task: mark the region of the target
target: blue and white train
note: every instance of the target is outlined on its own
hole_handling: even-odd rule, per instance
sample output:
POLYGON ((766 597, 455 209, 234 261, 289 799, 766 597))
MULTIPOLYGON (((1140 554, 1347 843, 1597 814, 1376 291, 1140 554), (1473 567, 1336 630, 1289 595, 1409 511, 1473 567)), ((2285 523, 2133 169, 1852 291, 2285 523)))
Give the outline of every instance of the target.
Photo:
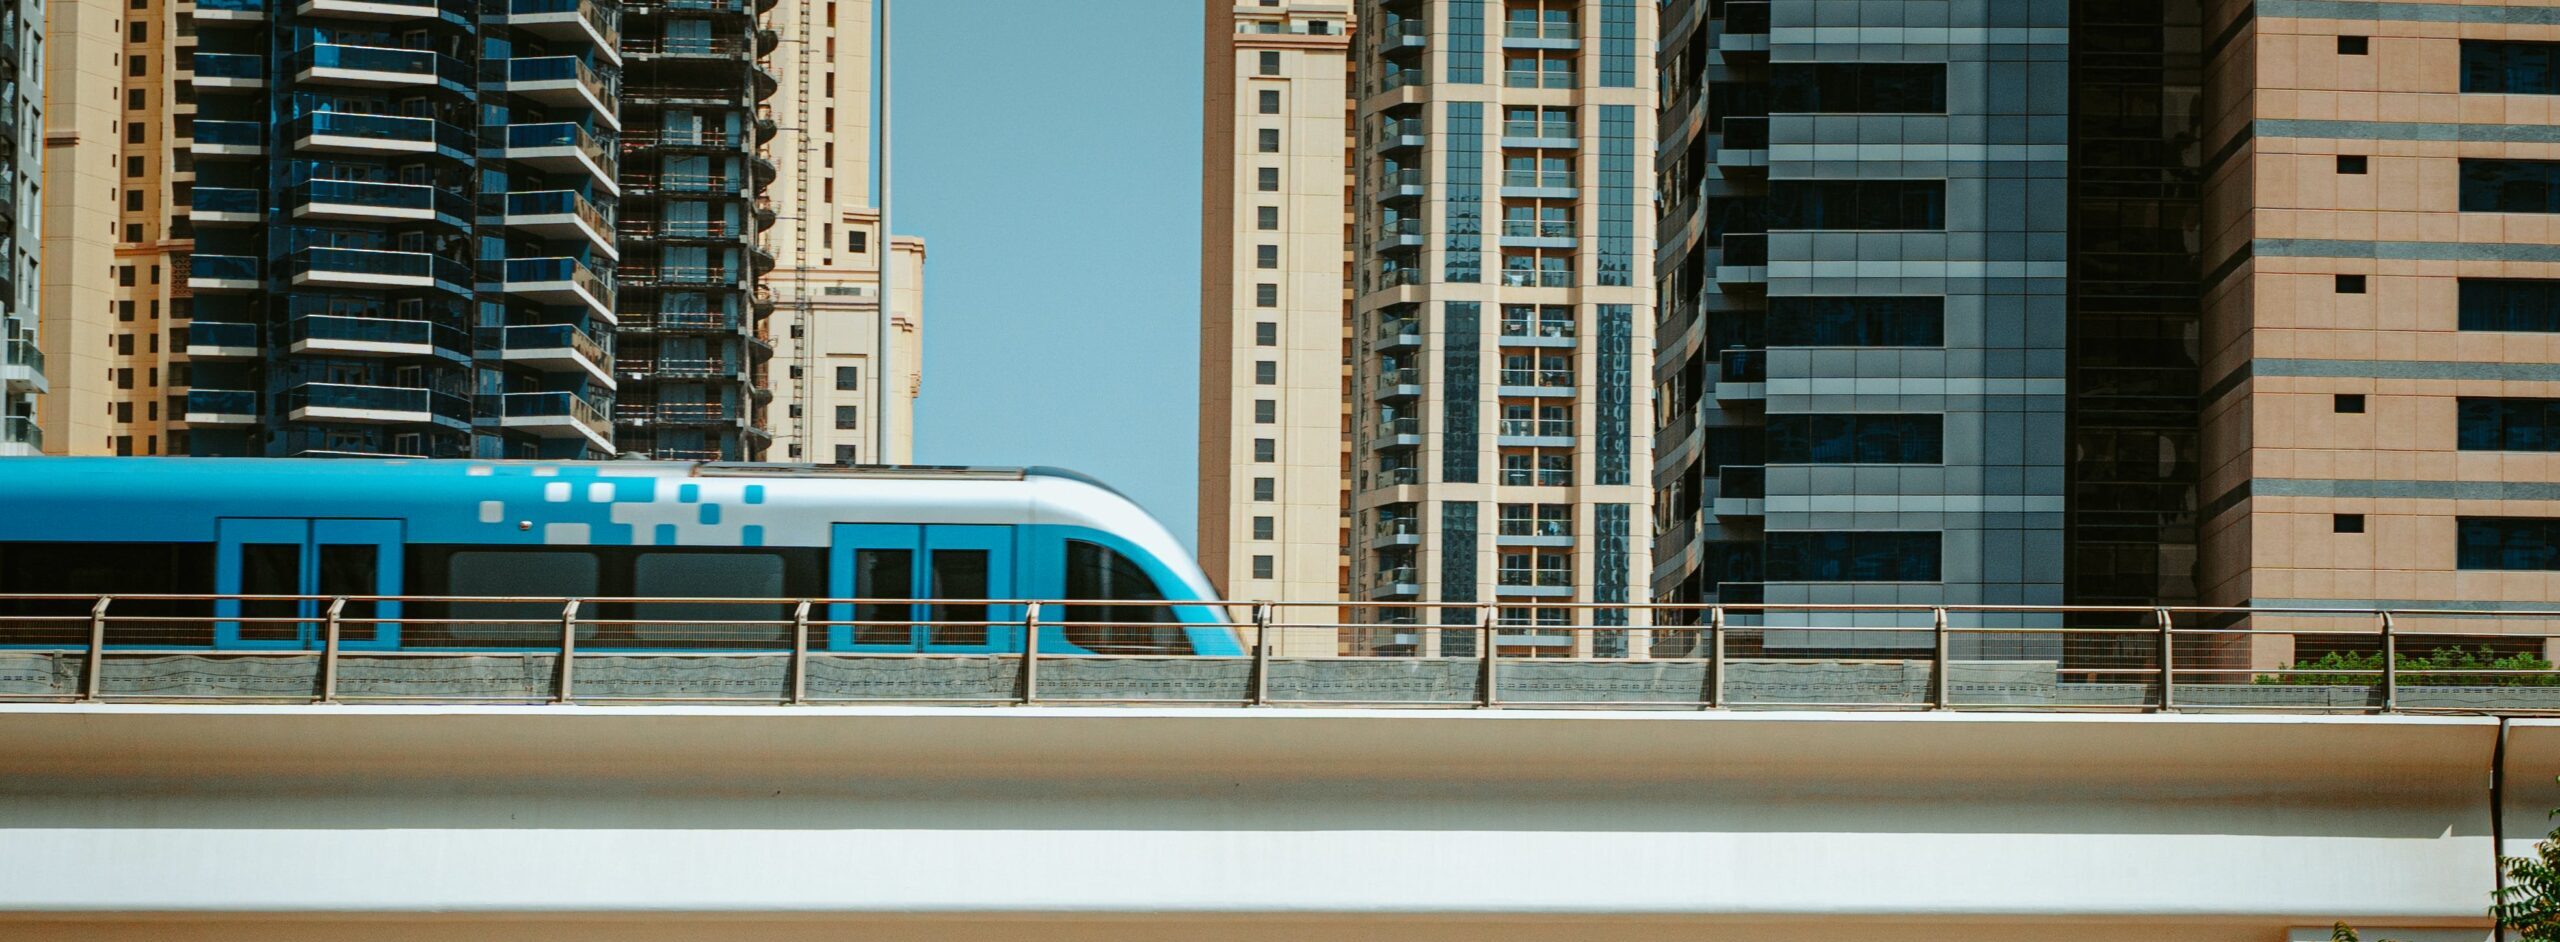
MULTIPOLYGON (((636 598, 1033 599, 1204 603, 1199 605, 1087 604, 1044 609, 1040 650, 1061 653, 1241 654, 1205 575, 1168 530, 1126 498, 1088 477, 1053 469, 891 468, 635 461, 565 462, 132 458, 0 460, 0 593, 585 598, 579 646, 682 647, 704 636, 692 619, 756 619, 766 626, 723 637, 752 644, 761 632, 786 645, 790 607, 611 601, 636 598)), ((499 648, 557 644, 558 605, 412 602, 358 603, 339 637, 348 649, 499 648)), ((886 623, 812 628, 812 648, 851 651, 988 652, 1022 649, 1022 606, 917 604, 825 605, 816 620, 886 623)), ((135 601, 115 603, 118 616, 161 614, 193 627, 154 641, 238 649, 318 647, 316 619, 319 602, 135 601)))

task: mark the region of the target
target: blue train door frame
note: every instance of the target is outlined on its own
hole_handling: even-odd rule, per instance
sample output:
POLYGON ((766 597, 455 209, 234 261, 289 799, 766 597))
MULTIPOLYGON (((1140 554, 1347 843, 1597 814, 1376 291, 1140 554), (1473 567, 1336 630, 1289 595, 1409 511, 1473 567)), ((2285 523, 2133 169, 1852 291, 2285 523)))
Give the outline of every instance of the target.
MULTIPOLYGON (((400 521, 381 519, 221 518, 217 525, 216 592, 226 595, 395 595, 401 593, 402 534, 400 521)), ((216 645, 240 648, 319 648, 325 643, 322 621, 327 602, 251 602, 224 600, 216 602, 216 645), (292 623, 233 621, 239 618, 299 618, 292 623)), ((356 622, 342 625, 340 646, 349 649, 391 648, 399 645, 398 625, 391 623, 356 622)), ((399 603, 350 602, 341 613, 344 619, 397 618, 399 603)))
POLYGON ((1020 606, 900 604, 884 600, 941 598, 1005 598, 1014 595, 1013 527, 997 525, 838 524, 834 527, 829 594, 839 598, 884 599, 878 604, 832 606, 828 619, 887 622, 881 625, 831 625, 827 645, 836 650, 951 652, 955 653, 1019 650, 1021 630, 1016 623, 983 627, 916 624, 920 622, 1020 622, 1020 606))

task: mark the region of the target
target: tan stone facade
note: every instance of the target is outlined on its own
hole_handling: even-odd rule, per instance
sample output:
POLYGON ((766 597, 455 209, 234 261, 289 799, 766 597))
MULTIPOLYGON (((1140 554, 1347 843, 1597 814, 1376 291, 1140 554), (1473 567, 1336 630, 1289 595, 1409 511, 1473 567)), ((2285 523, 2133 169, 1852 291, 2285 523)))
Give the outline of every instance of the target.
MULTIPOLYGON (((1213 6, 1209 11, 1203 250, 1200 553, 1205 570, 1230 599, 1315 601, 1343 598, 1349 337, 1345 318, 1349 249, 1349 3, 1285 0, 1276 6, 1213 6)), ((1332 653, 1331 630, 1278 641, 1286 654, 1332 653)), ((1299 610, 1291 618, 1320 621, 1322 616, 1299 610)))
POLYGON ((171 202, 171 185, 192 180, 192 156, 173 134, 174 122, 194 115, 192 73, 175 67, 172 48, 193 43, 192 15, 163 0, 146 0, 143 7, 93 0, 51 3, 47 15, 54 53, 46 64, 41 307, 42 345, 50 368, 50 389, 39 401, 39 423, 46 431, 44 453, 57 455, 184 454, 183 402, 186 387, 185 342, 189 298, 182 266, 192 244, 187 207, 171 202))
MULTIPOLYGON (((2560 161, 2560 144, 2546 142, 2556 116, 2552 94, 2502 94, 2466 88, 2465 43, 2560 42, 2560 26, 2529 22, 2546 7, 2440 3, 2374 4, 2382 19, 2332 20, 2277 16, 2236 1, 2209 5, 2205 35, 2222 38, 2207 78, 2205 152, 2211 155, 2205 214, 2204 524, 2200 583, 2208 605, 2371 604, 2417 607, 2547 608, 2560 601, 2560 576, 2497 564, 2496 522, 2560 518, 2560 452, 2497 444, 2481 418, 2500 401, 2560 399, 2560 328, 2489 324, 2492 296, 2560 278, 2560 208, 2492 205, 2501 187, 2482 181, 2519 161, 2560 161)), ((2260 660, 2280 660, 2291 651, 2263 648, 2260 660)))
POLYGON ((781 87, 770 103, 779 131, 769 146, 776 168, 776 225, 763 235, 778 264, 765 280, 776 306, 772 321, 776 402, 768 415, 775 436, 769 460, 851 463, 904 463, 912 461, 914 398, 920 393, 921 305, 925 252, 922 240, 904 236, 894 239, 892 327, 896 346, 889 359, 889 440, 875 441, 880 254, 890 242, 882 237, 870 191, 873 5, 870 0, 781 0, 766 21, 783 39, 771 59, 781 87))

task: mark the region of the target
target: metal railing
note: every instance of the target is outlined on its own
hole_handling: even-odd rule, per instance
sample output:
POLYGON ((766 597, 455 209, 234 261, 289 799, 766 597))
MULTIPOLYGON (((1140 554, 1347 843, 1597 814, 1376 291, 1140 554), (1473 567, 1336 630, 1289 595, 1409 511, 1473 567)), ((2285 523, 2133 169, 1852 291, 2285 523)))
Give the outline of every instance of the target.
MULTIPOLYGON (((439 596, 0 595, 0 700, 495 702, 672 701, 820 703, 923 702, 1575 707, 2560 714, 2560 671, 2542 654, 2560 640, 2560 611, 1845 605, 1346 602, 1230 603, 1004 599, 446 597, 439 596), (1195 639, 1218 639, 1215 657, 1190 654, 1195 639)), ((1374 572, 1370 587, 1403 593, 1421 585, 1410 566, 1374 572)))

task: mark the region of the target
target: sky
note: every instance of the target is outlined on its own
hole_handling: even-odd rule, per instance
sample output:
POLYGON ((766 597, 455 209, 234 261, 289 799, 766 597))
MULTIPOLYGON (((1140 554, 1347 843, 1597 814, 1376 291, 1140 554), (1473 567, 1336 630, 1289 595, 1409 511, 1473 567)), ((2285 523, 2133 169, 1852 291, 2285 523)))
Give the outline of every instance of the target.
POLYGON ((915 459, 926 464, 1056 465, 1094 474, 1129 495, 1190 544, 1196 510, 1201 6, 1182 0, 897 0, 893 9, 894 230, 926 238, 923 391, 917 407, 915 459), (1148 15, 1113 15, 1120 6, 1148 15))

